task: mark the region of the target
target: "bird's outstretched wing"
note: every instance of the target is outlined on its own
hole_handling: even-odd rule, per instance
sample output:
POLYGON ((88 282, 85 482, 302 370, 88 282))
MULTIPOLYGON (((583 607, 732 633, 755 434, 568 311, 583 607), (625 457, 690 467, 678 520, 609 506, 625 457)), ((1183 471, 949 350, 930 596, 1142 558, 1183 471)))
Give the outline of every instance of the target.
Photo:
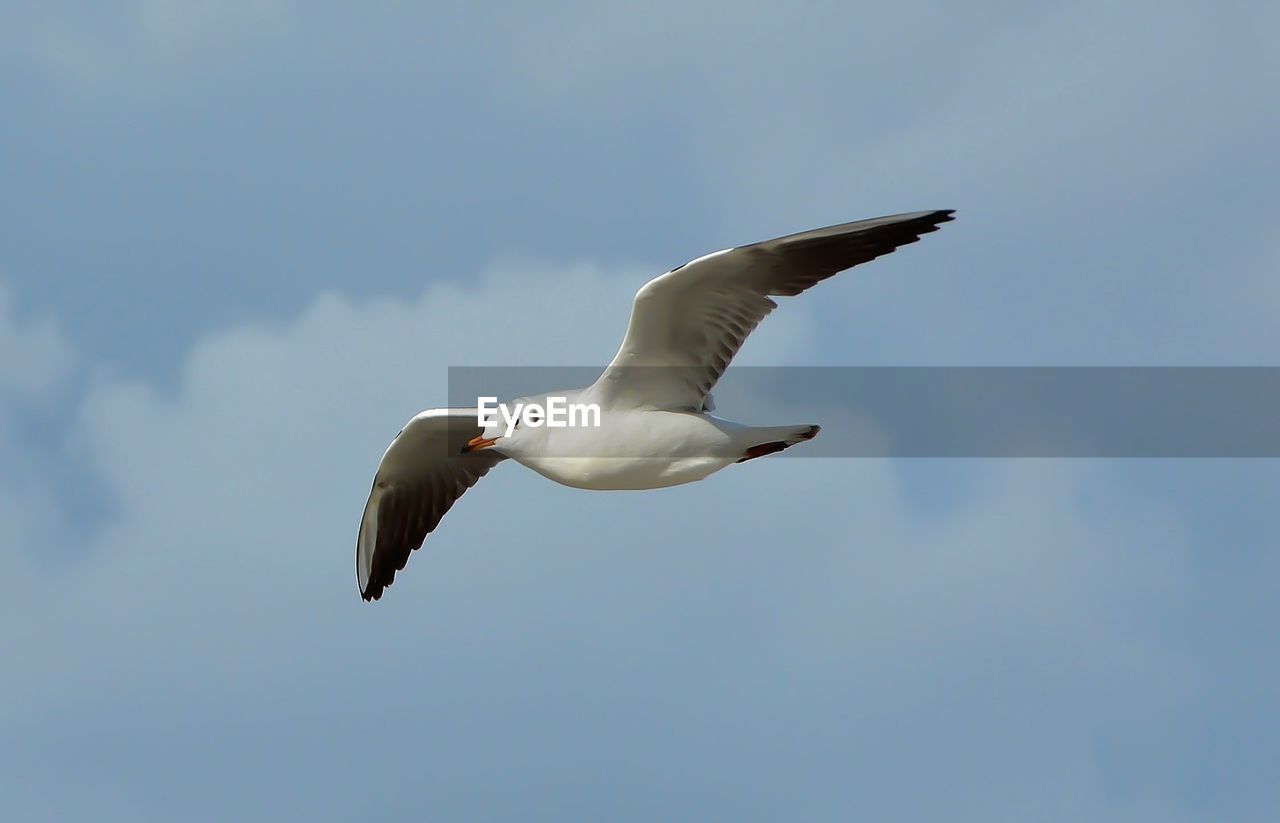
POLYGON ((465 443, 482 432, 474 409, 430 409, 419 414, 409 421, 383 454, 363 515, 357 539, 356 560, 357 581, 363 600, 376 600, 405 565, 411 552, 420 547, 455 501, 504 457, 491 450, 462 454, 465 443))
POLYGON ((637 292, 628 329, 617 355, 591 389, 599 399, 615 408, 649 408, 701 411, 709 393, 747 337, 776 304, 770 296, 792 296, 837 273, 889 253, 952 220, 952 210, 936 210, 881 217, 794 234, 703 256, 649 281, 637 292))

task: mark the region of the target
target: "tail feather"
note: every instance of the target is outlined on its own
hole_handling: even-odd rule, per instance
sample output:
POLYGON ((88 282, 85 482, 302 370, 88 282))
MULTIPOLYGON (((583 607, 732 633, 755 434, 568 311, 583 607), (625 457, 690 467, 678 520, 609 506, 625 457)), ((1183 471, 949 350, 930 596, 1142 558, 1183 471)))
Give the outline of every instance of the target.
POLYGON ((780 433, 786 433, 784 439, 767 441, 749 447, 743 455, 736 462, 742 462, 782 451, 791 446, 814 438, 820 431, 820 426, 813 424, 788 429, 784 427, 780 433))

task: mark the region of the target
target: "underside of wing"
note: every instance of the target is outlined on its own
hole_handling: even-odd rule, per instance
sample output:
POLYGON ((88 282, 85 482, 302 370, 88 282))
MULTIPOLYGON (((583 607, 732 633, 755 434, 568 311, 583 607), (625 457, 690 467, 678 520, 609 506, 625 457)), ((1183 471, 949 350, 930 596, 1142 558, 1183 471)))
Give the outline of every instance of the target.
POLYGON ((504 457, 491 450, 462 454, 463 445, 482 432, 473 409, 432 409, 415 416, 396 437, 382 458, 364 511, 357 540, 356 563, 358 587, 364 600, 376 600, 405 566, 411 553, 421 546, 427 535, 434 530, 454 502, 504 457))
POLYGON ((593 388, 603 400, 617 407, 657 408, 697 411, 703 409, 706 397, 750 333, 777 305, 771 297, 796 295, 839 272, 887 254, 952 220, 950 209, 881 217, 808 231, 706 255, 649 281, 636 295, 628 331, 617 354, 593 388))

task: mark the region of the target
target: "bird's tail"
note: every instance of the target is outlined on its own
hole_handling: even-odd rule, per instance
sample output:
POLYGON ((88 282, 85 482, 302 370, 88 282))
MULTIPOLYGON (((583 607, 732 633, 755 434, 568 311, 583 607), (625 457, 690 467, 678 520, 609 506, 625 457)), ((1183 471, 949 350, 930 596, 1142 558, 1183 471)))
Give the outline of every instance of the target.
POLYGON ((736 462, 742 462, 767 455, 782 451, 791 446, 814 438, 820 431, 820 426, 813 424, 804 425, 762 428, 758 430, 761 437, 760 442, 749 447, 742 456, 736 462))

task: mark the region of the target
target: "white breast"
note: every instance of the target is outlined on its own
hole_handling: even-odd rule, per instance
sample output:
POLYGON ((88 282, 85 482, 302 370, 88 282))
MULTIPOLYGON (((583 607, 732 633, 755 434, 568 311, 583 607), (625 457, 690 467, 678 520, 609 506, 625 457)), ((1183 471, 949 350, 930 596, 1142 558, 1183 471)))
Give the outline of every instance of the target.
POLYGON ((667 487, 697 481, 735 462, 743 448, 735 436, 743 427, 702 414, 659 411, 610 411, 603 413, 600 426, 562 429, 549 432, 541 453, 536 455, 513 455, 520 463, 554 481, 572 487, 596 490, 634 490, 667 487))

